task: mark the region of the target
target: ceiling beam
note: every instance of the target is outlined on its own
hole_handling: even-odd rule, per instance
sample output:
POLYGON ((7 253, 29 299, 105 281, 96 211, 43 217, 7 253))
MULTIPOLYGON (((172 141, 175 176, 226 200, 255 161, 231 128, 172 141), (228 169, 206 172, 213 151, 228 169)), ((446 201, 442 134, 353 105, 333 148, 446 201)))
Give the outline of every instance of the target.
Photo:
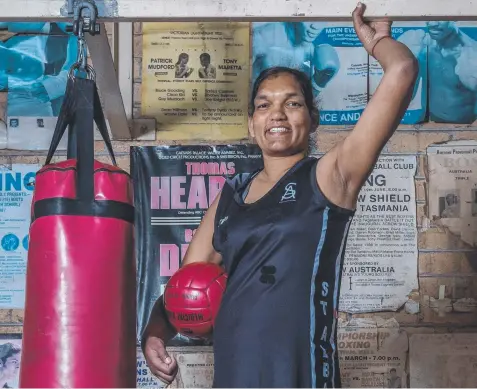
MULTIPOLYGON (((317 20, 335 21, 351 19, 351 13, 356 4, 356 0, 96 0, 101 20, 106 21, 224 21, 317 20)), ((371 19, 387 17, 393 20, 477 20, 477 0, 365 0, 367 8, 366 16, 371 19)), ((0 21, 17 20, 15 21, 38 20, 50 21, 67 18, 66 0, 0 0, 0 21)))

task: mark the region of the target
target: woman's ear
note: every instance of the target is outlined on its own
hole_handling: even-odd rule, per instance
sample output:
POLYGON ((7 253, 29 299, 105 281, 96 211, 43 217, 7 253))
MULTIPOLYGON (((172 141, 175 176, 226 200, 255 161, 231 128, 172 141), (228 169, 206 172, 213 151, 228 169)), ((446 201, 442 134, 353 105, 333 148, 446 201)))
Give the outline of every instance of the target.
POLYGON ((248 129, 249 135, 254 141, 255 137, 255 133, 253 127, 253 121, 251 116, 249 116, 248 119, 248 129))

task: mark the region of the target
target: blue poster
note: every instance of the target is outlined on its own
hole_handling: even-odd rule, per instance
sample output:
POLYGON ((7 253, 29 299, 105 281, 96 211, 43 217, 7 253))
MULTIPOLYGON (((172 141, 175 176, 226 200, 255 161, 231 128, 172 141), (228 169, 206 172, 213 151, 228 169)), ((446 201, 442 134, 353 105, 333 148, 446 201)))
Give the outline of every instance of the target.
POLYGON ((427 22, 426 43, 428 47, 429 67, 429 102, 430 120, 441 123, 471 124, 476 120, 477 87, 477 25, 469 23, 444 21, 427 22))
POLYGON ((67 23, 9 23, 1 22, 0 27, 17 34, 4 42, 0 43, 0 89, 8 90, 7 99, 7 106, 8 148, 19 149, 43 149, 47 148, 56 123, 56 119, 63 101, 69 69, 77 59, 77 38, 71 33, 66 32, 67 23))
POLYGON ((285 66, 294 68, 304 71, 311 79, 320 114, 320 124, 325 125, 339 125, 356 123, 367 102, 367 83, 368 61, 367 54, 358 39, 351 24, 344 23, 337 25, 321 22, 272 22, 268 23, 253 23, 252 58, 253 82, 261 71, 271 66, 285 66))
MULTIPOLYGON (((428 65, 427 47, 424 38, 426 34, 426 28, 425 23, 413 22, 394 22, 392 26, 392 34, 393 38, 407 46, 412 51, 419 63, 419 73, 414 87, 412 99, 400 123, 410 125, 420 123, 426 120, 427 113, 428 65)), ((374 93, 383 77, 383 71, 380 65, 374 58, 370 56, 369 71, 370 98, 374 93)))

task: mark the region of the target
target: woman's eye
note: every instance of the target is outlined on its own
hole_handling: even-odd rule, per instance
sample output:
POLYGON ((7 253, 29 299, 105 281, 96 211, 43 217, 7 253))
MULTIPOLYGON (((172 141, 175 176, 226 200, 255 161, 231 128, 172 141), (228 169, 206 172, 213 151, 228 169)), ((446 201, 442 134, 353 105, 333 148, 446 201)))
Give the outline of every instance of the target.
POLYGON ((288 105, 296 108, 299 107, 303 106, 302 105, 301 103, 297 102, 289 102, 288 105))
POLYGON ((262 109, 267 107, 268 105, 269 104, 264 103, 259 105, 258 104, 257 109, 262 109))

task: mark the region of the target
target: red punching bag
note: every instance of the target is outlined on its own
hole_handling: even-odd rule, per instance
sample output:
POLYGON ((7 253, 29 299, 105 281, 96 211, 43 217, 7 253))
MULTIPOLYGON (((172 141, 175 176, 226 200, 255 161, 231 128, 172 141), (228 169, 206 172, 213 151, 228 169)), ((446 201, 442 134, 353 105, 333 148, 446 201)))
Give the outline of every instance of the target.
POLYGON ((37 172, 32 203, 32 217, 26 279, 25 319, 23 329, 23 346, 20 371, 20 388, 81 388, 88 387, 119 388, 136 387, 136 268, 134 255, 133 226, 134 211, 130 176, 116 165, 96 86, 94 80, 69 76, 65 97, 45 166, 37 172), (76 136, 76 158, 56 163, 49 163, 68 124, 76 136), (94 120, 97 124, 113 161, 112 165, 94 160, 94 120))

